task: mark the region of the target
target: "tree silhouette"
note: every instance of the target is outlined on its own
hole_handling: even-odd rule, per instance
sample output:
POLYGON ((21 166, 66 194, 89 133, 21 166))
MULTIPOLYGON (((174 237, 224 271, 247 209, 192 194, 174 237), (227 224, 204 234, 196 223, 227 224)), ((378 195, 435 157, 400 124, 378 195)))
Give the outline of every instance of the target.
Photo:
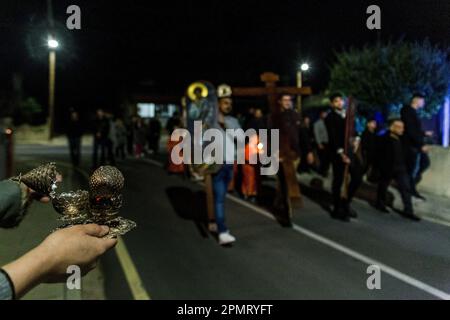
POLYGON ((408 102, 414 92, 423 92, 426 96, 426 106, 421 112, 421 116, 430 117, 438 111, 449 91, 450 85, 450 48, 443 49, 432 45, 428 41, 412 43, 400 40, 384 44, 380 43, 370 46, 366 46, 361 49, 351 48, 335 54, 337 60, 331 68, 331 74, 329 86, 330 91, 340 91, 347 95, 353 95, 360 103, 359 107, 362 112, 369 113, 379 110, 386 117, 397 113, 402 105, 408 102))

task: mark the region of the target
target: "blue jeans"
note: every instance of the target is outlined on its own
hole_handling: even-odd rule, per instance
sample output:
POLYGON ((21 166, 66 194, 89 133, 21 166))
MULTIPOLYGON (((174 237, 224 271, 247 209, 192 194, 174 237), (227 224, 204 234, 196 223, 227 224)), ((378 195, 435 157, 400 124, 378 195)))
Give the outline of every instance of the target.
POLYGON ((228 231, 228 229, 225 224, 225 211, 224 206, 229 182, 232 180, 233 172, 233 164, 224 164, 217 173, 213 175, 212 179, 214 198, 214 207, 215 211, 216 223, 218 228, 218 232, 221 233, 228 231))

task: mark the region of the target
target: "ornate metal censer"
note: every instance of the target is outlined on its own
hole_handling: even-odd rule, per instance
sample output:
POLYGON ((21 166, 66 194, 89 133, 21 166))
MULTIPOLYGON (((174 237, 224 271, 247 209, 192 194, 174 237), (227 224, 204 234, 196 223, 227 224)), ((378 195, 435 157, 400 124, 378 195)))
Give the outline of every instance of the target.
POLYGON ((89 180, 89 191, 82 190, 56 193, 57 185, 57 172, 55 163, 47 163, 13 179, 24 184, 37 192, 50 197, 54 208, 61 216, 60 220, 65 223, 57 229, 75 225, 93 223, 107 225, 110 229, 109 233, 106 237, 116 237, 124 234, 136 227, 136 223, 132 221, 119 216, 119 212, 123 202, 122 197, 122 190, 124 186, 124 178, 122 174, 116 167, 108 166, 103 166, 94 171, 89 180))

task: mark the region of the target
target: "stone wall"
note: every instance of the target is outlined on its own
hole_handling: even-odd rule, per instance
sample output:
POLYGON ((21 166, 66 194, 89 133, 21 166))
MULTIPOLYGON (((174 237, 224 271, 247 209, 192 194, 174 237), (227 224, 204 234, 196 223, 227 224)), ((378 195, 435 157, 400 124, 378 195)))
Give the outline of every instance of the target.
POLYGON ((433 194, 450 198, 450 148, 445 148, 437 146, 432 146, 429 154, 431 162, 431 166, 425 173, 421 182, 418 187, 418 190, 433 194))

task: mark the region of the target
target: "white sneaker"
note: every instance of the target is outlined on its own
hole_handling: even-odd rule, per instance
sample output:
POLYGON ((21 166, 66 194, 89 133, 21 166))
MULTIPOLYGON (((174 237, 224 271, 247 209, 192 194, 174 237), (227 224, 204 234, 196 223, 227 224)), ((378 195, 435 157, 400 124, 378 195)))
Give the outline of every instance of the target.
POLYGON ((230 244, 236 241, 236 238, 233 236, 228 232, 222 232, 224 233, 220 233, 218 237, 219 239, 219 244, 221 245, 225 245, 230 244))

